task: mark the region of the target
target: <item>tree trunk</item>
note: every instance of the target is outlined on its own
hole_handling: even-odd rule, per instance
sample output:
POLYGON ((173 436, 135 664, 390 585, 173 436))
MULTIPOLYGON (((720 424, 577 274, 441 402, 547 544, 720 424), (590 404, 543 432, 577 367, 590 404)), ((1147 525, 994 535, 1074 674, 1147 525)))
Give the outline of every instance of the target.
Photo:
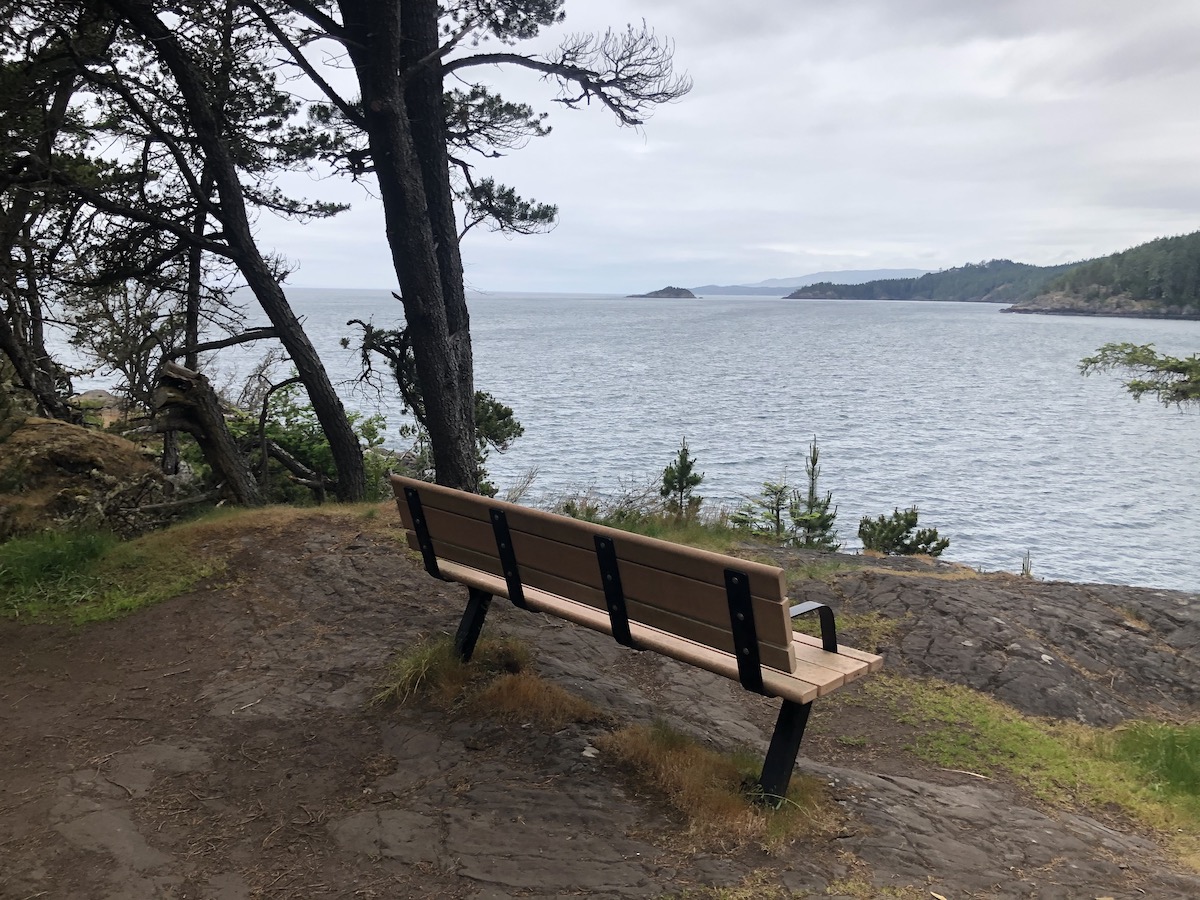
POLYGON ((12 324, 9 312, 0 312, 0 349, 9 359, 22 386, 29 390, 37 404, 40 415, 78 424, 81 419, 80 413, 58 391, 53 371, 49 368, 53 363, 48 357, 36 358, 12 324))
POLYGON ((414 62, 437 48, 437 0, 409 0, 378 3, 361 0, 338 0, 347 34, 346 46, 356 70, 362 97, 362 109, 385 217, 387 235, 399 284, 426 416, 438 483, 473 491, 479 487, 475 454, 473 360, 446 156, 441 70, 436 63, 405 86, 402 76, 414 62))
POLYGON ((253 237, 237 167, 229 147, 224 142, 220 121, 211 103, 203 74, 170 30, 156 15, 153 5, 141 0, 111 0, 111 6, 147 41, 172 74, 187 105, 195 136, 206 157, 206 172, 211 173, 220 201, 220 219, 232 258, 275 329, 298 372, 329 445, 338 475, 336 494, 341 501, 362 500, 366 493, 366 474, 361 446, 321 361, 290 306, 268 263, 260 253, 253 237))
POLYGON ((232 493, 239 504, 250 506, 261 505, 263 501, 258 484, 252 473, 247 460, 241 453, 228 429, 219 401, 207 378, 200 374, 170 362, 163 365, 154 399, 156 430, 166 432, 177 430, 186 431, 195 437, 208 464, 232 493))

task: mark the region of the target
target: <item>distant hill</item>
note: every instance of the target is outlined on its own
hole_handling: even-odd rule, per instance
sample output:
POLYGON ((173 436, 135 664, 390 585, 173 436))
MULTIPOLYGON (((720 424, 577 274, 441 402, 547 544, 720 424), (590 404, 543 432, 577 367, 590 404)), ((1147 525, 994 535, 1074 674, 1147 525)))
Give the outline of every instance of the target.
POLYGON ((1200 231, 1187 235, 1157 239, 1127 250, 1080 264, 1051 280, 1037 293, 1018 302, 1007 311, 1018 312, 1184 318, 1200 318, 1200 231))
POLYGON ((875 269, 869 270, 824 271, 786 278, 774 278, 748 284, 734 285, 702 285, 691 289, 698 295, 713 295, 782 296, 783 292, 816 283, 834 281, 840 284, 856 284, 872 280, 916 277, 926 273, 924 269, 875 269))
POLYGON ((920 300, 1015 303, 1036 296, 1055 277, 1067 271, 1077 264, 1042 267, 1005 260, 993 260, 986 262, 966 265, 913 278, 883 279, 857 284, 824 282, 803 287, 789 295, 787 299, 849 299, 920 300))

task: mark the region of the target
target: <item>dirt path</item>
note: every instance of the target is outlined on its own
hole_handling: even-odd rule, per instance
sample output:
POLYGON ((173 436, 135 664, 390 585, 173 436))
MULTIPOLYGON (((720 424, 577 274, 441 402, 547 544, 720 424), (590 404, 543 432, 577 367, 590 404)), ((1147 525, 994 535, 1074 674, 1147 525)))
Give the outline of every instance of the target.
MULTIPOLYGON (((434 582, 402 556, 393 540, 343 519, 313 518, 300 529, 259 532, 241 538, 233 584, 175 599, 126 619, 80 631, 0 624, 0 898, 33 898, 470 897, 657 897, 705 886, 739 885, 751 878, 808 896, 826 896, 831 885, 872 884, 855 895, 912 886, 918 897, 1200 897, 1200 878, 1175 873, 1154 844, 1083 816, 1034 809, 1009 788, 923 767, 900 751, 857 755, 835 742, 836 724, 822 719, 819 703, 800 769, 823 779, 847 817, 839 835, 769 855, 753 849, 731 854, 688 852, 664 811, 631 791, 604 758, 585 753, 595 734, 575 726, 553 735, 466 717, 369 707, 365 702, 391 654, 422 635, 453 630, 461 604, 460 590, 434 582)), ((728 682, 657 657, 633 655, 602 636, 498 605, 487 628, 520 636, 536 649, 541 674, 629 722, 661 719, 723 747, 765 744, 774 708, 728 682)), ((903 743, 888 740, 889 722, 871 722, 884 748, 903 743)))

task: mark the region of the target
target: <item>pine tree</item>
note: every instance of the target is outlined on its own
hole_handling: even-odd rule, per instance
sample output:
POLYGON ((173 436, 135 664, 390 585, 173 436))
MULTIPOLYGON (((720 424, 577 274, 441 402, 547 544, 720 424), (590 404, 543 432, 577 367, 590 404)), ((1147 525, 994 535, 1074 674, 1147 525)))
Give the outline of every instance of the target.
POLYGON ((747 500, 731 517, 731 523, 736 527, 749 531, 756 536, 772 538, 783 542, 787 536, 787 525, 785 521, 785 514, 789 509, 795 493, 789 483, 786 468, 779 482, 764 481, 760 496, 747 500))
POLYGON ((690 456, 688 446, 684 437, 675 460, 664 469, 662 479, 661 496, 666 499, 666 509, 680 519, 691 519, 698 511, 703 498, 693 494, 693 490, 703 481, 703 473, 694 472, 695 458, 690 456))
POLYGON ((837 507, 831 507, 832 493, 827 491, 823 499, 818 493, 819 463, 819 449, 814 435, 805 464, 808 481, 807 494, 802 496, 799 491, 794 491, 790 508, 794 546, 830 552, 837 551, 840 547, 835 526, 837 507))

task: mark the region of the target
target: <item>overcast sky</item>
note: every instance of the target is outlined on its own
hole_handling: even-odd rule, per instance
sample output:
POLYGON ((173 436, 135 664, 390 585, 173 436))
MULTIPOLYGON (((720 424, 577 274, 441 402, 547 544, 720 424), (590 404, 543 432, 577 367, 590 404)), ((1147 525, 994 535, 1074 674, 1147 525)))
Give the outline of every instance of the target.
MULTIPOLYGON (((505 97, 549 111, 553 133, 500 160, 481 162, 477 170, 561 209, 558 227, 548 235, 509 238, 474 230, 463 243, 468 288, 487 291, 640 292, 671 284, 744 283, 823 270, 907 267, 938 269, 997 257, 1046 265, 1108 254, 1156 237, 1200 230, 1200 4, 1194 0, 873 0, 771 0, 742 4, 717 0, 568 0, 561 34, 645 22, 676 43, 675 63, 695 80, 684 100, 659 108, 642 129, 622 128, 599 106, 572 112, 552 102, 554 88, 525 73, 483 72, 505 97)), ((378 204, 359 187, 300 178, 287 184, 311 196, 347 198, 354 210, 327 222, 302 225, 262 220, 263 242, 298 264, 295 286, 394 288, 378 204)))

